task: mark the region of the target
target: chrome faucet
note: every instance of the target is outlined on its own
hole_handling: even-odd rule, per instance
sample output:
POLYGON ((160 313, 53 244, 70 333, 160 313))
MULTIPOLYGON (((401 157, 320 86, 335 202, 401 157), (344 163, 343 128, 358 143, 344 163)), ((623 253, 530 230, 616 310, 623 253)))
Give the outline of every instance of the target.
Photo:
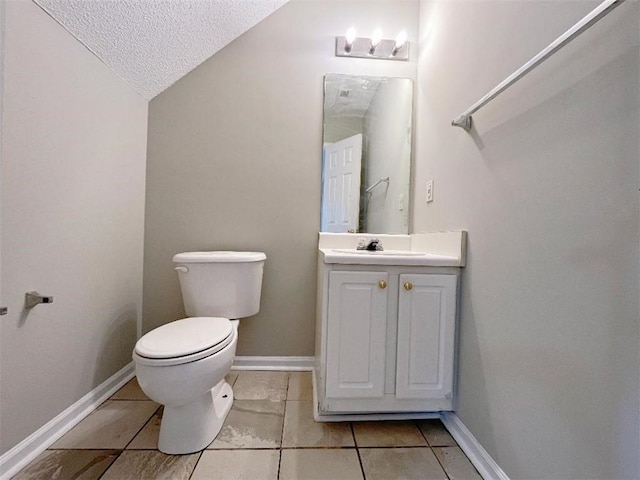
POLYGON ((383 251, 383 247, 379 239, 375 238, 371 238, 368 243, 364 244, 364 242, 359 244, 357 248, 358 250, 377 251, 383 251))

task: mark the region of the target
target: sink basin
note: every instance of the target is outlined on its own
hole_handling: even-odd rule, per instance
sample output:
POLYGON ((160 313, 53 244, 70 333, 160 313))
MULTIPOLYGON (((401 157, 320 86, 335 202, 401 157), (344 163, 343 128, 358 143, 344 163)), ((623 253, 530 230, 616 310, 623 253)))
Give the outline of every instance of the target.
POLYGON ((378 251, 368 250, 346 249, 333 249, 334 252, 341 253, 352 254, 365 255, 388 256, 423 256, 427 254, 420 252, 416 252, 401 250, 388 250, 378 251))

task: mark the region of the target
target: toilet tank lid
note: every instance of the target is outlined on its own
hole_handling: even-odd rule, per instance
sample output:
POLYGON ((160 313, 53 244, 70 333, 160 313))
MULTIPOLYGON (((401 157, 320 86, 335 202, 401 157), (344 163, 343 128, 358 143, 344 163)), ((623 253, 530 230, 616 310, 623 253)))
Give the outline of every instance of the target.
POLYGON ((264 261, 266 257, 265 253, 259 252, 216 251, 211 251, 207 252, 187 252, 176 254, 173 258, 173 263, 234 263, 255 262, 264 261))

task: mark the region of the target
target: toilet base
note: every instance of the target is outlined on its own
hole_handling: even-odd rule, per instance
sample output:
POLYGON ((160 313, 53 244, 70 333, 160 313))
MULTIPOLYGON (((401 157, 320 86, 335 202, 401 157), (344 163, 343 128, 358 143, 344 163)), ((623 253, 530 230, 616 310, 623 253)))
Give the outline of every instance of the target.
POLYGON ((223 379, 212 389, 196 401, 179 407, 170 407, 165 405, 162 419, 158 444, 158 449, 162 452, 168 454, 187 454, 200 451, 207 447, 217 436, 233 403, 233 392, 230 385, 223 379))

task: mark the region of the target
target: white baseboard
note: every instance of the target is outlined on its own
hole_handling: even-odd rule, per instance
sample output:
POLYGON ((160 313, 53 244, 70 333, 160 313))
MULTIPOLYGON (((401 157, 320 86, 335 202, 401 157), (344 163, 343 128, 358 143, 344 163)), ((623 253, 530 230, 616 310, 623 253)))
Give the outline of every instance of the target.
POLYGON ((112 395, 134 376, 135 372, 133 361, 91 391, 28 437, 0 457, 0 480, 7 480, 33 460, 94 410, 112 395))
POLYGON ((478 471, 484 480, 510 480, 506 474, 494 460, 462 422, 456 414, 452 412, 443 412, 441 417, 444 425, 478 471))
POLYGON ((286 356, 282 357, 272 356, 236 356, 231 370, 251 370, 274 371, 311 371, 313 368, 315 357, 306 357, 286 356))

